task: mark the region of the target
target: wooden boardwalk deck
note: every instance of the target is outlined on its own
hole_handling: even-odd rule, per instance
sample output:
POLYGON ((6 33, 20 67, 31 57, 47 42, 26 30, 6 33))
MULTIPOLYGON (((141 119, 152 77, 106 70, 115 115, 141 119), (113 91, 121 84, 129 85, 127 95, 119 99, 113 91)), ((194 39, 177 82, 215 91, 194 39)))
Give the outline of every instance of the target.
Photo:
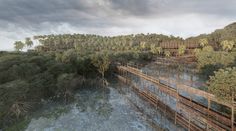
POLYGON ((131 84, 134 90, 141 96, 146 100, 147 100, 153 105, 163 108, 168 111, 167 115, 168 114, 173 117, 173 112, 175 112, 174 118, 177 123, 190 130, 207 130, 211 129, 220 130, 235 130, 235 125, 233 115, 221 113, 221 112, 211 109, 211 102, 217 103, 233 109, 233 104, 222 102, 216 99, 214 95, 204 91, 185 85, 173 80, 169 80, 168 78, 163 77, 157 78, 147 75, 143 73, 138 69, 128 66, 118 66, 119 74, 122 76, 118 76, 125 82, 131 84), (158 90, 176 99, 177 103, 176 105, 177 110, 181 110, 190 115, 187 117, 183 116, 177 111, 173 110, 158 99, 157 95, 154 94, 147 89, 143 91, 128 78, 127 75, 129 73, 138 76, 157 85, 158 86, 158 90), (208 100, 208 105, 206 106, 198 102, 191 99, 180 94, 179 91, 183 91, 191 95, 195 95, 200 96, 208 100), (171 85, 169 84, 176 85, 176 87, 169 86, 171 85), (200 127, 201 123, 206 126, 200 127), (195 117, 189 117, 193 115, 195 117))

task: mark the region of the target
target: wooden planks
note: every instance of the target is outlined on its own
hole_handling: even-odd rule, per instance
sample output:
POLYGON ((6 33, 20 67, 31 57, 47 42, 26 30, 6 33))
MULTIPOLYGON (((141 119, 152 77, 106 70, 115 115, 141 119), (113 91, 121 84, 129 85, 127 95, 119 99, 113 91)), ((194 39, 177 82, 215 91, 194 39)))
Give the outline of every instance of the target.
MULTIPOLYGON (((184 106, 185 104, 185 109, 189 108, 188 111, 192 111, 189 113, 193 113, 204 118, 204 122, 205 120, 210 125, 208 129, 213 128, 219 130, 217 129, 223 130, 227 130, 231 128, 230 126, 231 124, 231 120, 230 116, 225 116, 218 112, 210 109, 210 110, 205 106, 190 99, 180 95, 177 90, 182 90, 190 94, 201 96, 211 100, 217 103, 219 103, 226 106, 230 107, 233 105, 228 105, 228 103, 222 103, 215 99, 214 95, 213 95, 209 93, 189 86, 182 84, 176 84, 177 88, 176 89, 172 87, 165 83, 161 83, 160 81, 168 81, 169 83, 179 83, 174 80, 170 80, 164 77, 160 77, 160 79, 155 78, 151 76, 149 76, 143 73, 139 70, 135 68, 127 66, 128 67, 120 66, 119 65, 118 69, 124 71, 129 72, 155 84, 158 85, 158 89, 168 95, 178 99, 184 106)), ((156 95, 151 92, 147 90, 143 91, 140 91, 136 84, 135 89, 139 94, 141 96, 148 101, 153 105, 157 105, 158 104, 163 108, 168 108, 168 106, 164 104, 164 105, 160 103, 162 103, 156 96, 156 95)), ((191 123, 187 126, 192 130, 198 130, 201 128, 191 123)), ((176 118, 179 120, 183 120, 184 119, 176 118)), ((181 123, 182 122, 183 124, 183 121, 179 122, 181 123)), ((167 109, 170 110, 172 109, 167 109)), ((172 112, 171 110, 170 113, 172 112)))
MULTIPOLYGON (((159 77, 159 79, 155 78, 156 77, 149 76, 143 73, 138 69, 136 69, 132 67, 126 66, 128 67, 121 66, 117 68, 119 68, 125 70, 141 77, 145 79, 154 83, 155 84, 160 84, 160 80, 162 80, 169 83, 173 83, 178 86, 177 87, 177 88, 186 92, 190 94, 195 95, 201 96, 207 99, 209 98, 210 100, 222 105, 226 106, 231 108, 233 105, 228 103, 217 100, 215 96, 214 95, 199 89, 193 88, 193 87, 182 84, 179 84, 177 81, 168 79, 168 78, 163 77, 159 77)), ((167 87, 169 86, 167 85, 166 85, 167 87)), ((163 84, 162 82, 161 84, 163 84)))

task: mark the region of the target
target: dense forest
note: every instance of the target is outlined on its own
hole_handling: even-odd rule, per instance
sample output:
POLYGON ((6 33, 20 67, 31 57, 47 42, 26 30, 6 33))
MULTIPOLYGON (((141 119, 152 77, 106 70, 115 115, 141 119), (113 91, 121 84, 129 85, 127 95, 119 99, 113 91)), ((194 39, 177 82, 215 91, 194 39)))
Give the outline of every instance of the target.
POLYGON ((199 72, 209 77, 208 86, 209 84, 209 91, 220 97, 230 101, 236 99, 236 80, 236 63, 235 59, 236 55, 236 22, 210 34, 205 34, 189 38, 185 40, 183 38, 158 34, 144 34, 117 36, 112 37, 108 36, 89 35, 79 34, 47 35, 34 36, 32 40, 29 36, 24 42, 17 40, 14 44, 16 52, 0 52, 0 129, 13 130, 18 130, 22 123, 27 122, 27 117, 31 112, 40 108, 40 104, 45 100, 51 99, 52 100, 69 102, 73 95, 73 91, 80 88, 98 86, 104 86, 108 84, 105 76, 111 76, 116 64, 125 63, 137 63, 141 64, 154 60, 158 57, 166 57, 171 58, 173 57, 192 56, 196 58, 197 66, 199 72), (21 51, 28 48, 27 52, 21 51), (17 124, 17 120, 22 122, 17 124))

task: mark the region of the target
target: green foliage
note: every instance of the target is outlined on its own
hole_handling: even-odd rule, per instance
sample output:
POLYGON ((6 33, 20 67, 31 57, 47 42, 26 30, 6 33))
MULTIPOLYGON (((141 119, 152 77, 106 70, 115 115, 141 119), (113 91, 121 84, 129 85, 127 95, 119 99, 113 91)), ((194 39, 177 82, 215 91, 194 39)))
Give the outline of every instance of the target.
POLYGON ((151 45, 151 51, 150 49, 151 53, 160 55, 162 52, 162 48, 160 47, 154 46, 156 45, 151 45))
POLYGON ((195 55, 197 59, 197 66, 200 71, 201 75, 205 77, 206 79, 210 77, 208 76, 214 75, 214 71, 215 71, 221 68, 231 67, 235 63, 235 59, 236 55, 234 52, 216 51, 214 51, 213 47, 209 46, 206 46, 201 49, 196 49, 195 51, 195 55))
POLYGON ((86 77, 91 74, 93 74, 94 70, 93 69, 94 67, 92 63, 91 64, 91 60, 90 57, 86 56, 88 57, 85 56, 83 57, 77 57, 76 64, 77 69, 77 73, 81 75, 86 77))
POLYGON ((28 47, 32 47, 33 46, 33 42, 28 36, 25 40, 25 45, 28 47))
POLYGON ((147 48, 147 43, 143 41, 140 42, 140 47, 142 50, 146 50, 147 48))
POLYGON ((232 53, 225 52, 221 51, 214 51, 212 47, 208 46, 204 47, 202 50, 198 50, 196 53, 196 55, 198 62, 198 67, 199 69, 202 68, 207 65, 213 65, 218 66, 216 65, 221 65, 225 67, 233 63, 234 63, 235 57, 232 53))
POLYGON ((66 74, 61 74, 57 79, 57 88, 59 92, 61 92, 65 93, 71 86, 70 87, 72 79, 74 78, 74 74, 70 74, 64 73, 66 74))
POLYGON ((61 59, 61 61, 64 63, 75 63, 76 57, 77 59, 77 54, 75 50, 74 49, 70 49, 66 51, 62 54, 61 59))
POLYGON ((166 50, 165 52, 164 50, 164 53, 166 57, 170 57, 171 54, 170 51, 166 50))
POLYGON ((185 45, 181 45, 178 50, 178 55, 180 56, 184 54, 186 50, 186 46, 185 45))
MULTIPOLYGON (((233 23, 229 25, 222 29, 218 29, 213 32, 214 33, 208 34, 203 34, 196 37, 191 37, 186 40, 188 41, 201 43, 200 40, 203 41, 204 38, 205 40, 206 38, 205 42, 203 42, 204 43, 207 41, 206 40, 209 42, 208 43, 207 45, 211 45, 213 46, 215 50, 220 50, 222 46, 220 45, 222 41, 226 40, 228 41, 232 41, 236 42, 236 23, 233 23)), ((205 47, 205 44, 201 44, 203 45, 202 46, 204 45, 205 47)))
POLYGON ((92 61, 93 65, 97 68, 98 72, 102 75, 103 78, 105 74, 105 73, 108 69, 110 64, 110 60, 109 56, 107 52, 105 52, 101 54, 97 54, 93 56, 92 61))
POLYGON ((1 106, 0 111, 5 113, 5 114, 9 113, 17 117, 17 118, 21 115, 25 113, 26 113, 26 111, 24 107, 24 104, 21 104, 25 102, 25 98, 29 89, 29 84, 25 81, 17 80, 15 81, 9 82, 5 84, 0 85, 0 93, 1 97, 0 98, 0 102, 5 106, 1 106))
POLYGON ((138 63, 142 62, 149 61, 151 60, 153 55, 151 55, 153 54, 149 52, 145 52, 131 51, 121 51, 112 53, 110 52, 109 54, 111 62, 115 63, 119 62, 120 63, 126 63, 133 62, 138 63))
POLYGON ((51 119, 56 119, 60 117, 61 115, 66 113, 70 111, 70 108, 67 106, 58 106, 56 107, 52 108, 54 109, 50 109, 50 111, 46 111, 41 113, 40 116, 51 119))
POLYGON ((208 40, 205 38, 201 39, 199 41, 200 46, 203 47, 207 46, 208 44, 208 40))
MULTIPOLYGON (((54 57, 48 54, 43 55, 35 53, 26 53, 20 52, 18 53, 5 53, 1 54, 0 59, 0 120, 0 128, 4 129, 6 126, 13 125, 16 121, 21 120, 32 110, 40 103, 41 99, 46 99, 53 96, 57 95, 61 91, 63 83, 65 84, 72 79, 68 79, 75 76, 70 75, 62 78, 63 74, 73 72, 74 67, 69 63, 63 63, 56 61, 54 57)), ((70 88, 68 84, 66 87, 70 88)))
POLYGON ((6 131, 21 131, 25 130, 30 122, 30 120, 28 119, 23 119, 17 123, 16 122, 13 126, 6 128, 6 131))
POLYGON ((69 73, 73 72, 73 67, 69 64, 59 63, 55 62, 57 63, 49 63, 49 65, 47 69, 47 72, 53 75, 55 78, 59 76, 58 75, 62 74, 63 73, 69 73))
POLYGON ((62 58, 63 54, 58 52, 55 54, 55 60, 59 62, 62 62, 62 58))
POLYGON ((19 78, 23 78, 30 77, 39 72, 40 71, 40 67, 39 67, 36 65, 32 63, 22 63, 18 65, 13 65, 10 69, 9 67, 9 72, 12 72, 15 77, 19 78))
POLYGON ((14 47, 16 51, 19 51, 23 49, 25 45, 24 43, 20 41, 16 41, 14 44, 14 47))
POLYGON ((67 103, 68 99, 68 98, 72 96, 72 92, 73 90, 71 84, 71 83, 74 78, 74 74, 70 74, 64 73, 66 74, 61 74, 57 79, 57 90, 58 94, 62 95, 62 96, 67 103))
POLYGON ((220 44, 223 50, 226 51, 231 51, 233 48, 235 43, 233 42, 235 41, 231 41, 225 40, 220 43, 220 44))
POLYGON ((221 69, 216 72, 215 71, 215 75, 210 77, 209 84, 209 91, 217 96, 219 99, 228 101, 232 102, 231 101, 236 99, 236 80, 235 82, 236 74, 236 67, 232 68, 221 69))
POLYGON ((158 47, 160 47, 160 43, 163 42, 167 42, 172 40, 181 41, 182 39, 178 37, 168 36, 155 34, 151 34, 143 35, 145 34, 130 35, 122 36, 106 37, 95 35, 94 35, 72 34, 74 35, 67 34, 63 34, 65 35, 55 35, 35 36, 35 38, 42 44, 36 48, 39 51, 54 51, 63 52, 69 49, 75 49, 78 55, 83 56, 94 54, 96 52, 106 51, 108 50, 114 52, 132 51, 145 52, 150 52, 156 50, 158 50, 154 52, 160 52, 158 48, 156 49, 151 49, 151 46, 158 47))

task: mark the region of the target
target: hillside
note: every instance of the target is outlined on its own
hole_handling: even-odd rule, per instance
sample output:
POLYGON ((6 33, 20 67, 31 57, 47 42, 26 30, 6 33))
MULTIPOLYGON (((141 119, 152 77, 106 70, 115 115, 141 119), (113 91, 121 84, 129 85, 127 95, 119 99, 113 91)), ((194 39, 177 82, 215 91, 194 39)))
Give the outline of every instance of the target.
POLYGON ((210 44, 215 45, 219 45, 221 41, 226 40, 231 40, 236 41, 236 22, 233 23, 226 26, 222 29, 218 29, 213 32, 209 34, 202 34, 198 36, 194 37, 191 37, 185 40, 194 41, 198 41, 203 38, 207 38, 210 44))

